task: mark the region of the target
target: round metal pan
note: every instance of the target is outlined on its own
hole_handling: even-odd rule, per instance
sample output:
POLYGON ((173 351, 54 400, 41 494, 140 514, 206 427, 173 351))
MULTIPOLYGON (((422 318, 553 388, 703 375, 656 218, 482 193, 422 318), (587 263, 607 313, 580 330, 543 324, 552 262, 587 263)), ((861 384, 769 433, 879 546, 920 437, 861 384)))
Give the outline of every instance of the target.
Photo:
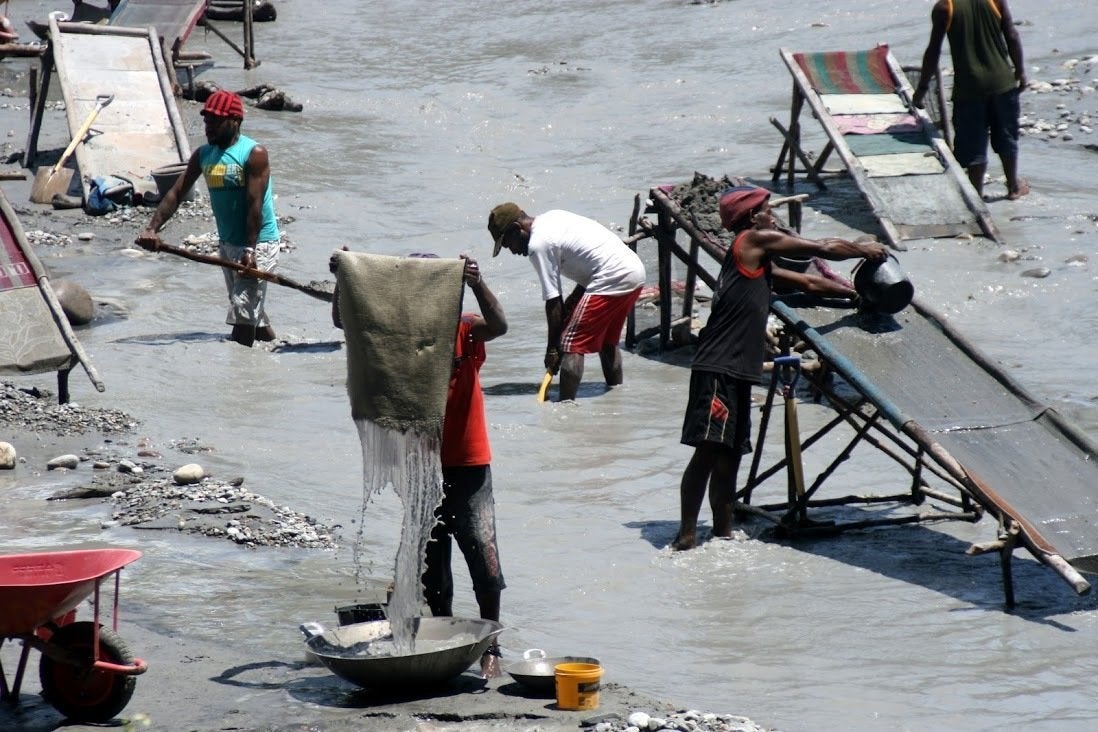
POLYGON ((555 665, 562 663, 583 663, 600 664, 599 660, 593 657, 567 656, 547 657, 541 649, 530 649, 524 653, 524 660, 508 665, 504 669, 514 680, 527 689, 540 695, 555 695, 555 665))
POLYGON ((338 652, 359 643, 376 641, 392 635, 388 621, 371 621, 344 626, 308 637, 306 646, 333 673, 361 687, 424 686, 445 682, 459 675, 477 661, 504 627, 491 620, 444 617, 416 617, 416 640, 445 640, 458 636, 471 637, 470 643, 440 651, 419 652, 402 656, 348 657, 338 652))

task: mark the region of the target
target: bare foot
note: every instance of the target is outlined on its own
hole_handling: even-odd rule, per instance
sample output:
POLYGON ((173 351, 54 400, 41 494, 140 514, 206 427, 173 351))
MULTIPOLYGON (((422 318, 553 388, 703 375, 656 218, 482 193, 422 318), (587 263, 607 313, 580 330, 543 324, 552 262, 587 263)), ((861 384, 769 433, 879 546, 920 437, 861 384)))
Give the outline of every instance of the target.
POLYGON ((681 551, 690 550, 696 547, 696 538, 695 534, 692 533, 688 534, 678 534, 671 544, 672 551, 681 551))
POLYGON ((1009 191, 1006 197, 1007 200, 1016 200, 1026 195, 1030 192, 1030 187, 1027 180, 1023 178, 1019 178, 1014 189, 1009 191))

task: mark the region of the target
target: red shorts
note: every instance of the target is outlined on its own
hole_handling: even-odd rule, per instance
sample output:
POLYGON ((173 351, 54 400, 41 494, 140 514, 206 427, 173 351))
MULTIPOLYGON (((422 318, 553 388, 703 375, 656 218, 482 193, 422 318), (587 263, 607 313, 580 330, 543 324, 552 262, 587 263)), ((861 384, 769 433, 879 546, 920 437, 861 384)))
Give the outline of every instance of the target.
POLYGON ((586 354, 600 352, 604 346, 616 346, 620 340, 622 328, 629 313, 635 304, 641 292, 641 287, 629 293, 610 295, 598 295, 584 294, 573 310, 563 332, 561 340, 561 353, 573 353, 586 354))

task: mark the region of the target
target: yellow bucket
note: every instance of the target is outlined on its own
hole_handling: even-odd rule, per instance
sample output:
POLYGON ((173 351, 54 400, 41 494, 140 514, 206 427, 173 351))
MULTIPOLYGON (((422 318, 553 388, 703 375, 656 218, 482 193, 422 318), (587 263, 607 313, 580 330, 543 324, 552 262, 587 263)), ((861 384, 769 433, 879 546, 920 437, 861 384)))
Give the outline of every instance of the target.
POLYGON ((599 696, 600 680, 603 674, 601 665, 589 663, 559 663, 554 668, 557 708, 564 710, 593 710, 599 706, 599 696))

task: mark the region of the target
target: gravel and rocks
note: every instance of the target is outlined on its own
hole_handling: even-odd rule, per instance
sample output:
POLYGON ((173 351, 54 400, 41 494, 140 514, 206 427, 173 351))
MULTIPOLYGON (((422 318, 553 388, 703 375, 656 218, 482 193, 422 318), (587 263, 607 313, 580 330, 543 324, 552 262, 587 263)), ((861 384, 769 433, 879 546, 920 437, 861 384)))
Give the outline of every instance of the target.
POLYGON ((617 714, 605 715, 609 718, 594 721, 598 717, 585 720, 594 723, 583 725, 594 732, 765 732, 765 729, 746 717, 727 714, 704 713, 696 710, 689 710, 666 714, 657 714, 638 710, 630 713, 624 718, 617 714))
MULTIPOLYGON (((1068 59, 1061 63, 1059 69, 1047 70, 1054 73, 1059 70, 1065 75, 1048 80, 1036 79, 1028 81, 1027 90, 1030 94, 1023 95, 1023 114, 1020 120, 1023 135, 1051 141, 1072 141, 1078 136, 1085 138, 1093 133, 1098 120, 1098 102, 1094 96, 1098 71, 1098 54, 1084 57, 1068 59)), ((1087 148, 1098 150, 1098 145, 1088 143, 1087 148)))
POLYGON ((116 434, 133 430, 139 424, 136 419, 120 410, 105 408, 86 408, 76 403, 58 404, 55 395, 48 391, 36 388, 21 388, 7 382, 0 382, 0 422, 10 427, 31 432, 61 435, 83 434, 89 432, 97 432, 105 434, 116 434))
MULTIPOLYGON (((323 526, 313 518, 276 503, 243 487, 244 477, 218 481, 197 462, 171 468, 158 461, 163 457, 142 438, 137 440, 135 455, 124 454, 110 437, 133 432, 139 421, 119 410, 80 407, 77 403, 57 404, 55 396, 45 390, 20 388, 0 381, 0 422, 29 435, 54 435, 61 437, 98 433, 104 436, 103 446, 85 449, 82 454, 67 452, 53 456, 45 464, 46 471, 80 471, 91 467, 90 479, 86 484, 56 492, 49 500, 99 499, 108 501, 113 509, 109 520, 103 521, 104 530, 123 525, 143 529, 173 530, 228 540, 246 547, 287 547, 317 549, 335 549, 334 527, 323 526)), ((214 450, 194 437, 170 441, 166 449, 188 455, 209 453, 214 450)), ((2 452, 8 469, 17 469, 24 458, 17 458, 19 438, 10 438, 2 452)))

